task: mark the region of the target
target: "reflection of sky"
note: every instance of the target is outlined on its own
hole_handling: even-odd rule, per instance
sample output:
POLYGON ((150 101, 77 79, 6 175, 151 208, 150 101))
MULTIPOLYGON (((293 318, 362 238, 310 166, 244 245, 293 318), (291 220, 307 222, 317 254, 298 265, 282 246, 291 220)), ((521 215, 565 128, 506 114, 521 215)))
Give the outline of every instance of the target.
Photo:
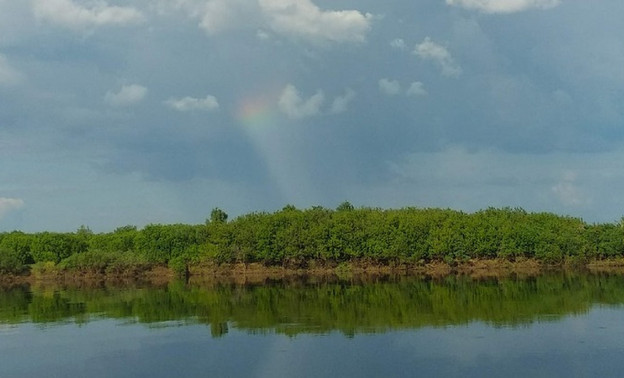
POLYGON ((621 321, 624 309, 598 307, 584 315, 568 317, 556 322, 539 322, 523 327, 493 327, 480 323, 440 328, 427 328, 379 334, 355 335, 352 339, 336 332, 326 335, 300 335, 293 337, 272 334, 252 335, 233 329, 221 338, 212 338, 209 327, 200 325, 153 328, 137 324, 123 325, 113 320, 101 320, 82 325, 68 324, 42 328, 29 324, 3 329, 0 333, 0 377, 40 376, 139 377, 207 376, 310 377, 347 376, 450 376, 473 377, 494 376, 543 377, 564 376, 616 376, 624 369, 623 351, 624 327, 621 321))

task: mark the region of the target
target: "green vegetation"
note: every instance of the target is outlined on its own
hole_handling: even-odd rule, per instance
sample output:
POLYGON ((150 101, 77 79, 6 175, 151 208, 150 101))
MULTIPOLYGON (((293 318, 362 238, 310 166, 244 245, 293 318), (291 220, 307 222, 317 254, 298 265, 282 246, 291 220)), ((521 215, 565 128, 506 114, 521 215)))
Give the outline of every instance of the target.
POLYGON ((222 336, 231 327, 254 332, 275 332, 288 334, 340 332, 349 335, 365 332, 379 332, 395 329, 456 325, 479 321, 497 326, 507 325, 520 326, 536 321, 555 320, 567 315, 585 313, 595 305, 624 305, 624 275, 590 275, 559 272, 523 279, 498 279, 474 280, 460 276, 449 276, 439 280, 433 280, 420 277, 400 277, 396 281, 374 280, 367 283, 337 282, 247 285, 222 284, 211 286, 187 286, 177 281, 158 287, 125 287, 121 290, 110 286, 89 288, 34 286, 0 287, 0 324, 30 321, 35 323, 66 322, 86 323, 92 319, 115 318, 149 324, 172 321, 210 325, 213 337, 222 336))
POLYGON ((73 233, 57 233, 47 232, 28 234, 20 232, 0 233, 0 274, 19 274, 30 266, 41 271, 54 266, 59 269, 101 273, 131 274, 159 265, 168 265, 181 274, 188 273, 188 267, 205 263, 258 263, 300 268, 327 264, 334 266, 353 261, 364 261, 381 265, 420 264, 433 261, 459 262, 471 259, 500 259, 511 260, 531 258, 551 265, 566 262, 584 263, 589 260, 624 257, 624 224, 587 224, 581 219, 546 213, 529 213, 521 209, 491 208, 473 213, 442 209, 404 208, 400 209, 356 208, 344 201, 336 210, 316 207, 301 210, 289 205, 274 213, 254 212, 228 221, 228 214, 216 207, 203 225, 175 225, 150 224, 141 229, 131 226, 121 227, 110 233, 95 233, 83 226, 73 233))

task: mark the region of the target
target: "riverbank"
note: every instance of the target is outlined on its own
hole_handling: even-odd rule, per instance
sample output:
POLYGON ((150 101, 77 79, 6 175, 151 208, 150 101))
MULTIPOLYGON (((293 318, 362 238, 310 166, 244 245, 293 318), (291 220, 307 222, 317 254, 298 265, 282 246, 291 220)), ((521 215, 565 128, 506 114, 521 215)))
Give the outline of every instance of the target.
POLYGON ((450 263, 439 261, 424 263, 383 264, 367 261, 355 261, 339 263, 319 263, 311 262, 304 268, 279 265, 269 266, 259 263, 206 263, 194 266, 189 266, 187 271, 181 274, 166 266, 155 266, 143 271, 135 271, 123 273, 105 273, 86 270, 51 269, 19 275, 0 275, 0 285, 5 286, 24 284, 59 283, 71 285, 92 282, 101 282, 114 283, 119 285, 141 283, 153 285, 161 285, 176 280, 185 280, 191 282, 224 282, 240 284, 307 278, 349 280, 393 276, 422 276, 432 278, 441 278, 452 275, 465 276, 475 279, 536 276, 546 272, 561 271, 583 271, 594 273, 624 274, 624 257, 616 259, 594 260, 582 263, 569 261, 559 264, 546 264, 535 259, 520 259, 513 261, 502 259, 475 259, 450 263))

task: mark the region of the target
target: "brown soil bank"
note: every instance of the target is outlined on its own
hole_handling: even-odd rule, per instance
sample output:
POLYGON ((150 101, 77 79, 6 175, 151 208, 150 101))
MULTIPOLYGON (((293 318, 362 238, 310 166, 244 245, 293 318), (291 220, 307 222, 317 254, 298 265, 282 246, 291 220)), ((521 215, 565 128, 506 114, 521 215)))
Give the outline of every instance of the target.
POLYGON ((389 265, 366 261, 356 261, 340 263, 310 264, 304 268, 283 266, 267 266, 261 263, 205 264, 198 266, 190 266, 187 272, 181 276, 164 266, 158 266, 145 271, 131 274, 107 274, 84 271, 70 271, 58 270, 50 272, 15 276, 11 275, 0 276, 0 285, 4 286, 17 284, 55 282, 69 285, 102 282, 122 284, 139 282, 149 284, 162 285, 175 279, 184 278, 197 283, 205 282, 260 283, 270 280, 281 280, 301 277, 314 278, 332 277, 342 279, 369 277, 418 275, 438 278, 450 275, 462 275, 477 279, 484 278, 494 278, 514 276, 525 277, 535 276, 548 271, 567 270, 571 269, 586 271, 592 273, 611 273, 624 274, 624 258, 577 263, 546 264, 534 259, 523 259, 515 261, 500 259, 482 259, 451 263, 437 262, 389 265))

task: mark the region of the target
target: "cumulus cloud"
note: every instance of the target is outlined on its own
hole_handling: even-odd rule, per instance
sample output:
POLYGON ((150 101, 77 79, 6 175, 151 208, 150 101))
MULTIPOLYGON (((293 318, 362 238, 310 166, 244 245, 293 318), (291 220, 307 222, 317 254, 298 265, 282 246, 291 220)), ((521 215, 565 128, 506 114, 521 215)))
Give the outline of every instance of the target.
POLYGON ((383 94, 391 96, 399 94, 401 91, 401 86, 399 82, 395 80, 391 80, 386 78, 383 78, 378 81, 378 85, 380 90, 383 94))
POLYGON ((331 106, 330 113, 335 114, 342 113, 346 111, 349 104, 355 97, 356 93, 352 89, 347 89, 345 95, 335 97, 333 101, 331 106))
POLYGON ((410 86, 406 92, 406 95, 411 96, 424 96, 428 94, 422 82, 416 81, 417 82, 412 82, 410 86))
POLYGON ((24 206, 24 201, 21 199, 8 198, 0 197, 0 219, 2 219, 5 215, 11 211, 17 210, 24 206))
POLYGON ((412 53, 424 60, 431 60, 441 67, 443 75, 449 77, 458 77, 462 72, 461 67, 456 63, 448 50, 444 47, 434 42, 428 37, 426 37, 423 42, 417 45, 412 53))
POLYGON ((371 27, 372 15, 362 13, 356 10, 324 11, 309 0, 259 0, 260 6, 270 26, 274 31, 282 34, 291 35, 315 42, 364 42, 367 34, 371 27))
POLYGON ((144 99, 148 92, 147 88, 137 84, 130 85, 126 85, 122 86, 118 92, 114 92, 110 91, 106 93, 105 97, 105 101, 110 105, 115 106, 128 106, 136 104, 140 102, 144 99))
POLYGON ((178 111, 183 112, 199 110, 204 111, 211 111, 219 109, 219 104, 215 96, 209 95, 204 98, 200 98, 186 97, 179 99, 171 98, 164 103, 171 108, 178 111))
POLYGON ((278 101, 279 109, 291 119, 300 119, 312 116, 319 115, 321 112, 321 107, 324 101, 324 94, 320 90, 315 94, 306 100, 302 98, 295 86, 289 84, 283 90, 278 101))
MULTIPOLYGON (((185 10, 191 17, 200 19, 199 26, 210 35, 214 35, 229 29, 243 28, 264 29, 270 29, 275 33, 315 43, 333 42, 337 43, 350 42, 364 42, 371 27, 372 15, 354 10, 322 10, 310 0, 211 0, 207 1, 191 0, 176 0, 172 3, 176 8, 185 10)), ((261 36, 268 36, 267 32, 262 32, 261 36)))
POLYGON ((104 1, 91 2, 89 7, 79 5, 71 0, 34 0, 33 7, 34 13, 37 18, 54 24, 72 29, 81 29, 106 25, 121 25, 137 23, 144 20, 142 13, 133 7, 110 6, 104 1))
POLYGON ((255 18, 259 11, 257 4, 246 0, 212 0, 205 3, 199 11, 201 20, 199 26, 209 34, 213 35, 225 30, 235 28, 241 23, 247 26, 252 25, 256 23, 255 18))
POLYGON ((13 85, 19 82, 22 78, 21 73, 11 66, 8 61, 4 56, 0 54, 0 85, 13 85))
POLYGON ((172 7, 176 9, 182 10, 187 13, 189 17, 200 20, 198 26, 202 29, 209 35, 215 35, 230 29, 234 29, 242 27, 260 27, 261 25, 258 21, 258 17, 260 10, 256 0, 160 0, 157 6, 160 13, 164 14, 172 7))
POLYGON ((513 13, 535 8, 540 9, 547 9, 555 7, 560 4, 560 0, 446 0, 447 5, 456 6, 492 14, 497 13, 513 13))

